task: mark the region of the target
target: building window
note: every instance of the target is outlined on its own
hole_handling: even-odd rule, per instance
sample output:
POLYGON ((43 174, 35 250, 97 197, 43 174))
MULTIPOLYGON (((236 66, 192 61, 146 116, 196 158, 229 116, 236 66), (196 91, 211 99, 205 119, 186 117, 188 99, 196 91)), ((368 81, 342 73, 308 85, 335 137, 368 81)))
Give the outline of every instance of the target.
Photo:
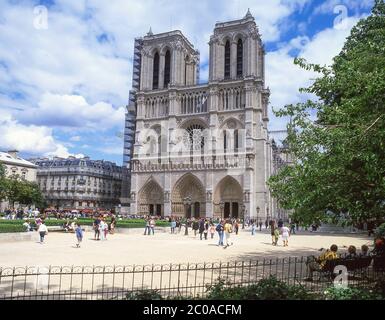
POLYGON ((153 90, 155 90, 159 88, 159 54, 157 51, 154 56, 153 67, 153 90))
POLYGON ((235 130, 234 133, 234 152, 237 153, 239 148, 239 135, 238 130, 235 130))
POLYGON ((230 77, 230 68, 231 62, 230 58, 231 52, 230 42, 228 41, 227 40, 225 47, 225 73, 224 75, 225 79, 229 79, 230 77))
POLYGON ((243 43, 242 39, 239 39, 237 45, 237 77, 242 77, 243 75, 243 43))
POLYGON ((165 63, 164 80, 164 87, 167 88, 170 83, 171 73, 171 54, 169 50, 167 50, 165 57, 165 63))
POLYGON ((223 141, 224 143, 224 150, 226 153, 227 147, 227 132, 228 131, 224 130, 224 137, 223 135, 224 139, 223 141))

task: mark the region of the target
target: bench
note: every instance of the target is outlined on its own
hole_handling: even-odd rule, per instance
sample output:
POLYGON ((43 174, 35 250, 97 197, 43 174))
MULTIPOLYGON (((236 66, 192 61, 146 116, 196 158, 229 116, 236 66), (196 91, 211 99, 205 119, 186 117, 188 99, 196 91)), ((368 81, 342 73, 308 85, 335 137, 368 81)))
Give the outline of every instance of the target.
POLYGON ((348 272, 353 274, 353 277, 359 274, 364 275, 364 273, 371 264, 373 258, 369 256, 369 257, 346 258, 342 258, 330 260, 327 260, 325 266, 319 271, 321 275, 325 275, 329 278, 332 279, 336 276, 335 269, 338 266, 345 266, 348 272))

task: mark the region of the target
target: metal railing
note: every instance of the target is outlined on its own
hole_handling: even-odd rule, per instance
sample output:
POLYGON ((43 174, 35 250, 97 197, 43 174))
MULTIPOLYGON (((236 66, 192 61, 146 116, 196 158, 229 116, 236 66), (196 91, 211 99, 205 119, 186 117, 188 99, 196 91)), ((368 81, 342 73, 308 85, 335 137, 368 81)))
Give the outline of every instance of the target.
MULTIPOLYGON (((204 297, 208 287, 214 285, 220 279, 224 280, 227 285, 248 286, 254 284, 263 279, 273 276, 289 285, 301 285, 312 291, 319 292, 331 286, 333 282, 330 277, 315 273, 314 281, 310 282, 304 281, 307 275, 306 256, 297 258, 265 259, 259 261, 223 262, 158 265, 133 266, 75 267, 10 267, 0 268, 0 299, 66 300, 71 299, 79 300, 84 299, 124 299, 128 293, 139 292, 143 290, 155 290, 164 297, 182 296, 186 297, 204 297)), ((383 272, 379 273, 371 267, 350 274, 348 281, 348 286, 371 287, 378 277, 383 277, 383 272)))

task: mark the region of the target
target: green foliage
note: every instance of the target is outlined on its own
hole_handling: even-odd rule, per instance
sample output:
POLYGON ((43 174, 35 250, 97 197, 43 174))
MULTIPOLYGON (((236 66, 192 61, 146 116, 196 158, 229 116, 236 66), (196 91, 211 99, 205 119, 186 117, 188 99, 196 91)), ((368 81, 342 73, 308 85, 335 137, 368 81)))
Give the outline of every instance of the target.
POLYGON ((125 300, 148 300, 146 301, 155 300, 163 300, 162 296, 158 293, 160 292, 156 290, 141 290, 143 291, 130 292, 126 294, 125 300))
POLYGON ((324 292, 323 297, 326 300, 380 300, 384 298, 378 293, 372 290, 356 288, 340 288, 333 287, 329 288, 324 292))
POLYGON ((12 233, 23 232, 25 231, 25 227, 20 224, 14 225, 16 224, 6 224, 0 223, 0 233, 12 233))
POLYGON ((291 121, 288 127, 288 136, 286 141, 293 160, 293 165, 286 167, 270 179, 269 184, 273 194, 286 209, 294 209, 293 218, 306 224, 318 221, 353 223, 375 219, 380 220, 385 214, 385 130, 385 5, 383 0, 377 0, 371 15, 357 24, 352 30, 340 54, 334 58, 333 64, 329 67, 309 64, 303 59, 296 59, 295 63, 304 69, 315 71, 320 75, 309 88, 301 89, 304 93, 316 95, 318 100, 286 106, 283 110, 275 112, 277 116, 290 117, 291 121))
POLYGON ((215 285, 207 287, 208 293, 207 298, 211 300, 306 300, 315 299, 314 295, 301 286, 296 286, 288 285, 284 282, 277 280, 274 276, 269 278, 260 280, 258 284, 245 287, 237 286, 233 286, 229 283, 227 283, 223 280, 219 280, 215 285))
POLYGON ((381 238, 385 238, 385 223, 382 224, 376 229, 375 234, 375 238, 377 239, 381 238))

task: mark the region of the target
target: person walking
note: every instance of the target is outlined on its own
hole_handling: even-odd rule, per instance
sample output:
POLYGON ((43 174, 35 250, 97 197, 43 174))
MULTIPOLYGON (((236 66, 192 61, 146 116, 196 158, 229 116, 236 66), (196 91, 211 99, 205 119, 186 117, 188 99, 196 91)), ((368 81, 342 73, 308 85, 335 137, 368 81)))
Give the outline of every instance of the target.
POLYGON ((268 221, 266 218, 265 223, 265 229, 268 229, 268 221))
POLYGON ((206 220, 204 224, 204 237, 206 241, 208 239, 209 225, 208 221, 206 220))
POLYGON ((225 249, 231 245, 233 245, 233 242, 230 241, 230 236, 232 232, 232 225, 230 221, 227 221, 224 226, 224 232, 226 240, 226 246, 224 247, 225 249))
POLYGON ((80 248, 80 244, 82 243, 83 235, 83 231, 80 224, 78 222, 77 224, 77 228, 76 226, 75 232, 77 240, 77 245, 76 243, 77 248, 80 248))
POLYGON ((111 219, 110 228, 111 235, 112 234, 116 233, 115 232, 116 222, 116 218, 114 214, 111 219))
POLYGON ((192 225, 194 232, 194 236, 198 235, 197 234, 198 229, 199 231, 199 222, 195 220, 194 220, 192 225))
POLYGON ((278 228, 275 228, 274 231, 274 236, 273 245, 276 246, 278 245, 279 235, 280 237, 280 232, 278 228))
POLYGON ((256 231, 256 225, 254 221, 251 228, 251 235, 254 236, 256 231))
POLYGON ((215 238, 214 237, 215 231, 215 227, 213 223, 211 221, 210 227, 210 231, 211 239, 215 238))
POLYGON ((150 230, 154 236, 155 224, 155 220, 152 218, 151 217, 150 224, 150 230))
POLYGON ((146 218, 146 226, 144 228, 144 235, 148 235, 146 234, 150 235, 150 219, 148 218, 146 218))
POLYGON ((172 218, 171 225, 171 234, 175 234, 176 225, 176 221, 173 219, 172 218))
POLYGON ((100 221, 99 217, 96 217, 96 218, 93 223, 94 235, 94 240, 100 240, 100 230, 99 225, 100 227, 100 221))
POLYGON ((263 224, 261 220, 259 223, 259 230, 262 231, 262 226, 263 224))
POLYGON ((223 238, 224 236, 224 226, 223 221, 221 221, 217 224, 216 229, 217 233, 218 231, 219 239, 218 246, 223 246, 224 244, 223 238))
POLYGON ((102 241, 106 240, 105 234, 105 230, 106 226, 105 225, 104 219, 103 217, 100 221, 99 226, 99 230, 100 240, 102 241))
POLYGON ((288 246, 288 242, 290 235, 290 229, 284 225, 283 225, 281 229, 282 234, 283 246, 286 247, 288 246))
POLYGON ((290 225, 290 233, 292 234, 296 234, 296 230, 295 232, 296 227, 295 223, 292 221, 290 225))
POLYGON ((239 229, 239 220, 237 220, 239 219, 235 220, 234 225, 235 234, 238 235, 239 229))
POLYGON ((44 243, 44 239, 45 237, 48 233, 48 229, 46 225, 45 226, 45 222, 46 221, 42 220, 40 225, 39 226, 37 231, 38 231, 40 238, 40 244, 43 244, 44 243))
POLYGON ((201 219, 199 222, 199 228, 200 240, 203 240, 203 234, 205 230, 205 223, 204 219, 201 219))
POLYGON ((271 222, 270 226, 271 230, 272 242, 273 245, 275 245, 275 228, 276 230, 274 222, 271 222))

